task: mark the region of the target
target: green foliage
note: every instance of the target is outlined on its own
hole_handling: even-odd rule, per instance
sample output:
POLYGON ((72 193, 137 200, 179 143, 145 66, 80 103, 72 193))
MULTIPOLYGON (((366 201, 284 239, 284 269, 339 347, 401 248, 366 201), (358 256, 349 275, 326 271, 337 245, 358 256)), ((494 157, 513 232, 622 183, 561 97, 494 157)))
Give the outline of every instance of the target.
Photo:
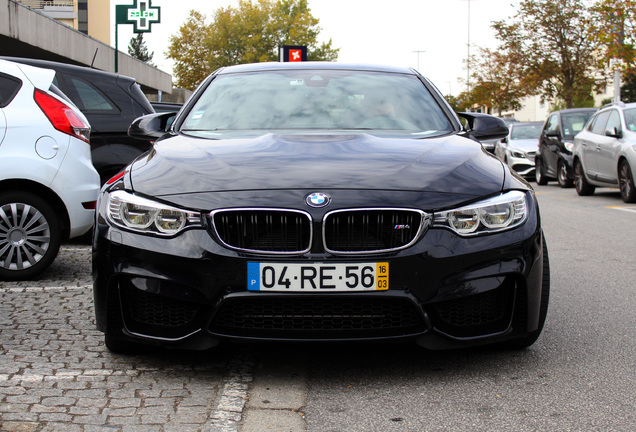
POLYGON ((621 100, 624 102, 636 102, 636 75, 633 73, 629 73, 624 76, 623 82, 621 86, 621 100))
POLYGON ((479 48, 478 62, 474 57, 470 63, 474 63, 472 76, 473 80, 471 88, 466 97, 471 106, 483 106, 494 107, 500 113, 506 110, 515 110, 521 108, 520 101, 524 94, 519 85, 521 69, 517 66, 519 61, 511 57, 515 54, 479 48))
POLYGON ((636 0, 598 0, 591 9, 592 17, 593 34, 601 49, 602 56, 599 60, 606 64, 613 60, 619 60, 622 70, 629 72, 636 71, 635 61, 636 57, 636 0))
POLYGON ((132 37, 129 43, 128 48, 128 52, 130 56, 150 65, 155 66, 152 62, 154 52, 149 53, 145 42, 143 39, 143 33, 139 33, 134 37, 132 37))
POLYGON ((495 21, 492 26, 500 45, 497 51, 482 50, 482 56, 475 63, 473 77, 476 84, 471 93, 471 98, 479 103, 490 101, 492 106, 508 109, 518 107, 521 99, 527 96, 539 95, 542 101, 562 100, 565 107, 572 107, 591 99, 593 91, 600 89, 603 83, 598 74, 597 50, 600 44, 593 34, 594 29, 590 22, 590 12, 582 0, 521 0, 517 14, 509 21, 495 21))
POLYGON ((176 86, 193 89, 208 75, 220 67, 238 64, 272 61, 278 60, 278 45, 303 45, 308 47, 308 60, 334 61, 340 50, 332 47, 332 41, 319 44, 317 40, 321 29, 318 25, 319 20, 312 16, 306 0, 239 0, 238 6, 217 9, 212 24, 205 23, 205 16, 195 11, 191 11, 188 20, 181 27, 178 34, 171 37, 167 57, 175 61, 174 71, 176 86))

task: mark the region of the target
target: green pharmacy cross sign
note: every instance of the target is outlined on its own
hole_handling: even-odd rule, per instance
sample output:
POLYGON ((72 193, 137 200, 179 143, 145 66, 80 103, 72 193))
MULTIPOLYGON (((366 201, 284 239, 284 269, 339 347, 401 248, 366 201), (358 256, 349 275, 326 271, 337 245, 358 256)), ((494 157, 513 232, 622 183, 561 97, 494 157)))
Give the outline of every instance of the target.
POLYGON ((118 72, 118 25, 123 24, 132 24, 134 27, 134 33, 138 33, 151 32, 151 25, 154 23, 160 23, 160 7, 152 7, 151 0, 134 0, 133 5, 116 5, 115 46, 115 72, 118 72))
POLYGON ((134 33, 150 32, 152 23, 160 23, 160 7, 152 7, 151 0, 134 0, 133 5, 116 5, 116 24, 134 24, 134 33))

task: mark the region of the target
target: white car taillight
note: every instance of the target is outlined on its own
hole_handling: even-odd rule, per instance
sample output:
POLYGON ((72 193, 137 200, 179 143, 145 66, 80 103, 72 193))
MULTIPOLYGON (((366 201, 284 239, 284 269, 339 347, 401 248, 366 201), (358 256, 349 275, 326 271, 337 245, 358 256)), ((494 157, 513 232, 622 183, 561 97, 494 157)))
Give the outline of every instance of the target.
POLYGON ((55 129, 80 139, 90 144, 89 138, 90 136, 90 125, 75 112, 75 110, 57 98, 43 91, 36 89, 34 93, 34 100, 49 120, 55 129))

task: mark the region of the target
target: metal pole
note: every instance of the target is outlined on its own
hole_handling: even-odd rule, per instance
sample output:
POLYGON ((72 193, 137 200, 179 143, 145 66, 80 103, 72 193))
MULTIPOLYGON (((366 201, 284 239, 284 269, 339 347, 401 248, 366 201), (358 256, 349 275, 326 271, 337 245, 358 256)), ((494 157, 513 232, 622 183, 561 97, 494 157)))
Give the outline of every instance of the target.
POLYGON ((468 31, 467 40, 467 91, 470 92, 470 0, 468 0, 468 14, 467 33, 468 31))
POLYGON ((416 53, 417 53, 417 69, 419 73, 420 71, 420 58, 419 54, 422 53, 427 52, 422 50, 421 51, 415 50, 417 51, 412 51, 416 53))
POLYGON ((118 25, 116 22, 115 39, 115 73, 118 73, 118 25))
POLYGON ((620 102, 621 100, 621 75, 620 70, 616 66, 614 73, 614 102, 620 102))

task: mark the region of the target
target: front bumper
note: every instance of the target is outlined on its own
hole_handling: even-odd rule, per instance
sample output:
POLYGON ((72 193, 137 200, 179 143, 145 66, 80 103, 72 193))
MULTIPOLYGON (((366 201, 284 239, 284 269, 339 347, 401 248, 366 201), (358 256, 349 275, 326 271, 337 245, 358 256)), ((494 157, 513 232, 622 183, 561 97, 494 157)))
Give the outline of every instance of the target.
POLYGON ((520 175, 527 179, 535 177, 535 166, 534 155, 527 157, 519 158, 521 157, 516 157, 511 154, 507 155, 507 162, 510 167, 520 175))
POLYGON ((532 211, 527 222, 515 229, 492 235, 464 239, 445 229, 431 229, 414 245, 406 249, 383 255, 345 257, 312 252, 296 257, 272 258, 232 251, 222 247, 203 229, 189 230, 172 239, 143 236, 112 227, 99 217, 93 253, 95 309, 98 329, 108 334, 141 342, 179 348, 202 349, 214 346, 221 340, 278 340, 311 341, 414 339, 421 345, 431 349, 469 346, 502 341, 525 336, 538 327, 542 273, 542 238, 536 211, 532 211), (390 262, 390 285, 387 291, 344 293, 282 293, 252 292, 247 290, 247 263, 256 261, 305 262, 390 262))

